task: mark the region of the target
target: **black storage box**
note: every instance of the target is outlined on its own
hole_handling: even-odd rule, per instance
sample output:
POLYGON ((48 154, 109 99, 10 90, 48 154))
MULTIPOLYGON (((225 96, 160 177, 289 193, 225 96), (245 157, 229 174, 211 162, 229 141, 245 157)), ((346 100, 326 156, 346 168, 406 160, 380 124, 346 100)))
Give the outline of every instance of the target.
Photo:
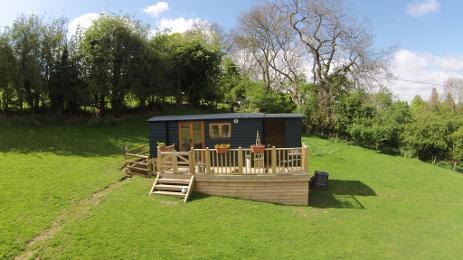
POLYGON ((315 175, 312 177, 310 182, 312 187, 316 189, 321 189, 323 190, 328 188, 328 182, 329 174, 326 172, 319 171, 315 171, 315 175))

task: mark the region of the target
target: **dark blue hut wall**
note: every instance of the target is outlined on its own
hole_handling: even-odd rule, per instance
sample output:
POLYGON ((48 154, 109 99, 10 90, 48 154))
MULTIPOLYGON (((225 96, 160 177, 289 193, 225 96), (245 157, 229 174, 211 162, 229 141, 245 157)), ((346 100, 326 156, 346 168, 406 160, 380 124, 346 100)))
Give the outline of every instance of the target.
POLYGON ((232 148, 236 148, 240 147, 247 148, 252 144, 255 144, 256 136, 257 129, 262 139, 263 133, 263 119, 239 119, 237 124, 232 121, 234 120, 217 120, 205 121, 205 141, 206 147, 213 148, 215 144, 229 143, 232 148), (209 136, 209 123, 225 123, 223 122, 231 123, 231 138, 223 139, 211 139, 209 136))
POLYGON ((177 151, 179 148, 179 132, 178 125, 179 125, 178 121, 171 121, 167 123, 168 125, 168 138, 167 145, 170 145, 175 144, 177 151))
POLYGON ((301 120, 299 119, 286 119, 285 126, 285 132, 286 146, 289 147, 301 147, 301 131, 302 133, 301 124, 301 120))
POLYGON ((162 142, 166 143, 168 142, 167 137, 167 123, 165 122, 150 122, 149 125, 149 135, 150 155, 152 157, 156 157, 157 155, 157 144, 158 142, 162 142))

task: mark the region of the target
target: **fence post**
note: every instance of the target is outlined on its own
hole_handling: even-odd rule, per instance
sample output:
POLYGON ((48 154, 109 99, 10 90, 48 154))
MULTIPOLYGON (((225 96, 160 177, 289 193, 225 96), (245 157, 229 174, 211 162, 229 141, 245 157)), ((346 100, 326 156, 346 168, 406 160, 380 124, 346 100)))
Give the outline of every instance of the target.
POLYGON ((206 152, 205 156, 206 164, 206 174, 211 174, 211 165, 210 156, 210 152, 208 147, 206 147, 206 152))
POLYGON ((243 151, 241 145, 238 149, 238 172, 239 174, 243 174, 243 151))
POLYGON ((191 147, 190 149, 189 160, 190 174, 194 175, 195 173, 195 156, 194 147, 191 147))
POLYGON ((271 155, 271 161, 272 173, 275 174, 276 174, 277 157, 276 150, 275 146, 272 146, 271 155))
POLYGON ((126 146, 125 144, 124 155, 126 165, 128 162, 127 154, 128 150, 127 144, 126 146))

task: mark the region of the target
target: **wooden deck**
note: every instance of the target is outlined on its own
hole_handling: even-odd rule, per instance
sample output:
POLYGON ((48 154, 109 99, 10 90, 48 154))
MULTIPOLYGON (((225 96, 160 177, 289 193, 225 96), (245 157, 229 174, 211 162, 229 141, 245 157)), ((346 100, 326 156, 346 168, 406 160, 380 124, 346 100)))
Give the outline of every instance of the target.
MULTIPOLYGON (((292 205, 307 206, 309 199, 309 175, 305 174, 296 174, 292 175, 250 175, 216 176, 196 175, 193 192, 209 195, 227 197, 274 203, 288 205, 292 205)), ((167 174, 163 174, 163 178, 178 178, 188 180, 189 175, 167 174)))
MULTIPOLYGON (((226 153, 220 153, 215 149, 195 149, 185 152, 176 151, 172 145, 162 151, 158 150, 158 157, 148 160, 147 172, 151 171, 157 177, 150 194, 170 194, 185 187, 173 187, 161 184, 156 187, 168 189, 169 190, 154 192, 158 179, 174 180, 192 180, 194 175, 194 185, 190 184, 189 192, 196 192, 210 195, 245 199, 290 205, 308 205, 309 195, 308 155, 306 146, 293 148, 266 148, 262 154, 253 154, 250 149, 241 148, 231 149, 226 153)), ((141 164, 136 163, 128 165, 136 166, 141 164)), ((178 196, 183 195, 178 191, 178 196)))

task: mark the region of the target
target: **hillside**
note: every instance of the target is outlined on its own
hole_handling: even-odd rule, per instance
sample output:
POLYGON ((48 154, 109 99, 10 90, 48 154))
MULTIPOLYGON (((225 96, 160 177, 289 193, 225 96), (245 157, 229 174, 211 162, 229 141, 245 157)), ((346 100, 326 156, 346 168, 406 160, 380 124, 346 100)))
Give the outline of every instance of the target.
POLYGON ((0 122, 0 129, 0 213, 0 258, 11 258, 24 252, 28 241, 40 233, 44 238, 26 248, 41 258, 97 258, 102 256, 120 258, 244 258, 305 258, 310 256, 316 258, 400 258, 421 257, 456 258, 463 254, 461 242, 463 230, 463 175, 415 160, 381 154, 358 147, 312 137, 303 138, 310 150, 309 160, 311 170, 320 169, 330 172, 330 189, 311 192, 310 207, 295 207, 233 199, 196 195, 185 205, 175 198, 159 197, 148 197, 147 193, 153 180, 136 177, 119 182, 122 175, 118 168, 122 162, 121 149, 125 144, 136 145, 146 142, 146 125, 143 116, 134 118, 106 123, 71 122, 43 124, 31 122, 0 122))

